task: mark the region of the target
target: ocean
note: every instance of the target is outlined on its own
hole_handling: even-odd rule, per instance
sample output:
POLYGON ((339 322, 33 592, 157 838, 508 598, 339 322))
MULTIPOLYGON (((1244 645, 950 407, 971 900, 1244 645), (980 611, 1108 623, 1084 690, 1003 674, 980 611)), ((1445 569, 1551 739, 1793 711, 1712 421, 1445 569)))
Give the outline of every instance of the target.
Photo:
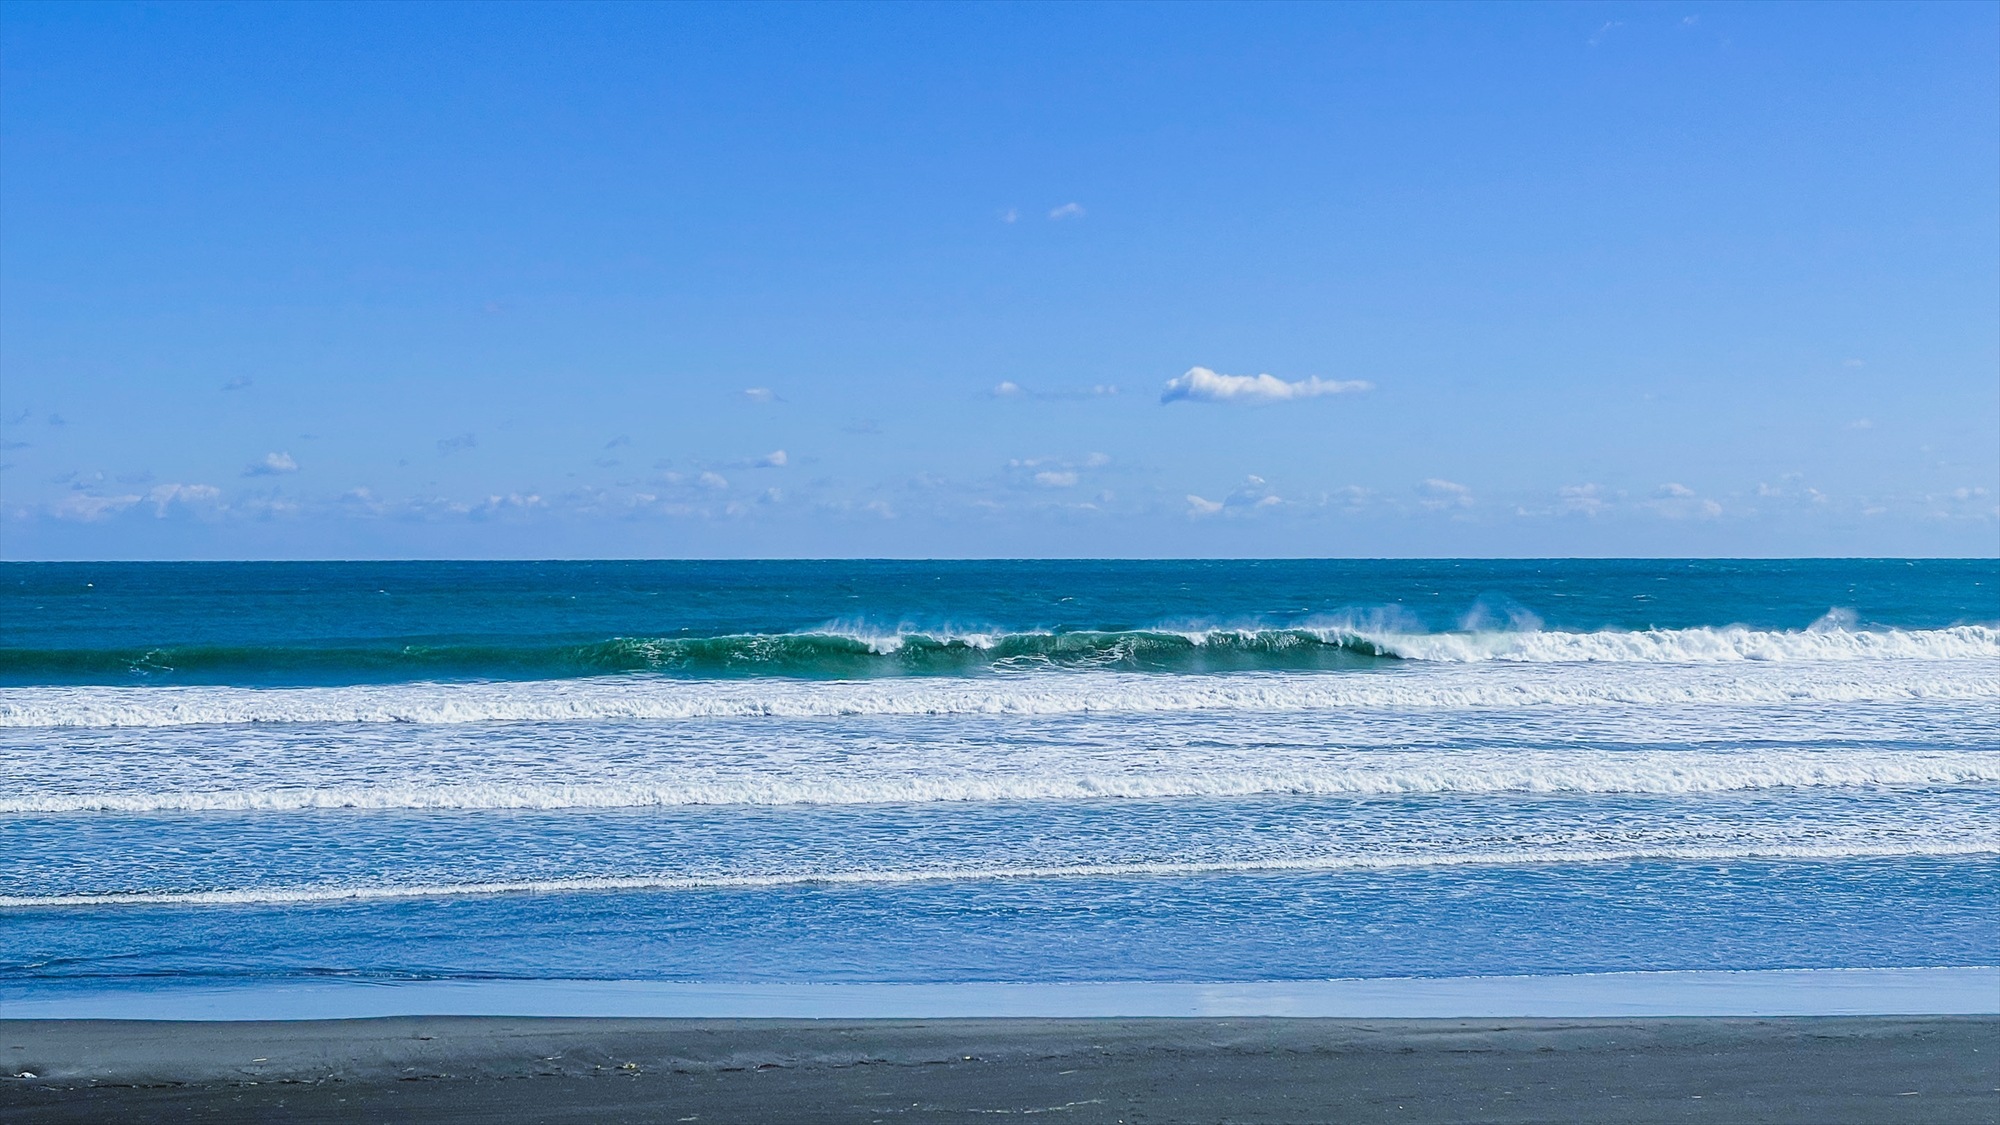
POLYGON ((313 982, 676 982, 709 986, 1261 982, 2000 965, 2000 564, 1992 560, 86 563, 0 565, 0 1000, 115 995, 175 985, 286 987, 313 982))

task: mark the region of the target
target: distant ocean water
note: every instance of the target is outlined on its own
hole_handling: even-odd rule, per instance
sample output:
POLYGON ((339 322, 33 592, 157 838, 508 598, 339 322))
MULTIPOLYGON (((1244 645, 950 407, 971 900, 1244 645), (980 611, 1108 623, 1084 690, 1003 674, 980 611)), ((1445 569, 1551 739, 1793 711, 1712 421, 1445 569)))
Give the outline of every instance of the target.
POLYGON ((848 563, 0 564, 0 997, 188 982, 564 979, 747 982, 1297 981, 1323 978, 2000 965, 2000 565, 1992 561, 1440 561, 848 563))

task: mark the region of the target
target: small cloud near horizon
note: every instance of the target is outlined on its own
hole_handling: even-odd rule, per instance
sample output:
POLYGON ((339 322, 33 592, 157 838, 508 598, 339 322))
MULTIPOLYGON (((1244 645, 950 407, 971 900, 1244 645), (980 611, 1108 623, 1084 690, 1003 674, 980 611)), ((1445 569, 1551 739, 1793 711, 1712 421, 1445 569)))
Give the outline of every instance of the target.
POLYGON ((463 449, 475 448, 477 444, 476 434, 468 432, 457 436, 438 440, 435 445, 441 454, 447 455, 463 449))
POLYGON ((783 401, 775 392, 768 388, 762 387, 754 387, 743 390, 744 396, 755 402, 762 403, 773 403, 783 401))
POLYGON ((1416 490, 1425 498, 1418 503, 1427 510, 1442 510, 1454 507, 1470 507, 1474 502, 1470 488, 1455 482, 1438 478, 1429 478, 1419 483, 1416 490))
POLYGON ((1068 202, 1049 211, 1049 218, 1056 221, 1083 217, 1086 213, 1085 209, 1077 202, 1068 202))
POLYGON ((272 452, 247 466, 243 471, 242 476, 278 475, 297 472, 299 467, 294 459, 287 452, 272 452))
POLYGON ((1019 397, 1045 401, 1073 401, 1115 396, 1121 393, 1120 387, 1115 384, 1095 384, 1087 388, 1053 391, 1031 390, 1008 379, 996 385, 989 392, 990 397, 1019 397))
POLYGON ((788 456, 783 449, 773 451, 755 462, 755 467, 785 467, 788 463, 788 456))
POLYGON ((1268 374, 1249 376, 1224 375, 1197 365, 1166 384, 1160 398, 1162 404, 1178 401, 1269 403, 1372 390, 1375 384, 1364 380, 1323 380, 1313 376, 1301 381, 1286 381, 1268 374))

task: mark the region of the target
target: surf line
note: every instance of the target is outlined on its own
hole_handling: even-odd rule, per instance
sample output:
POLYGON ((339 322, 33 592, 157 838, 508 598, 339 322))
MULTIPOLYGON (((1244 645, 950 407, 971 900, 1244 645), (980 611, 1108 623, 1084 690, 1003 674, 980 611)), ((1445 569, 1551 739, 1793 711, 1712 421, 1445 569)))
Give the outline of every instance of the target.
POLYGON ((1474 866, 1504 867, 1640 861, 1735 861, 1765 859, 1827 860, 1895 857, 2000 855, 2000 834, 1927 844, 1830 846, 1790 845, 1732 848, 1671 848, 1583 851, 1546 851, 1433 856, 1336 857, 1204 863, 1154 863, 843 872, 809 872, 753 875, 604 877, 467 884, 247 889, 217 891, 108 893, 36 896, 0 895, 0 909, 118 906, 224 906, 617 891, 670 891, 808 886, 883 885, 1047 879, 1129 878, 1474 866))

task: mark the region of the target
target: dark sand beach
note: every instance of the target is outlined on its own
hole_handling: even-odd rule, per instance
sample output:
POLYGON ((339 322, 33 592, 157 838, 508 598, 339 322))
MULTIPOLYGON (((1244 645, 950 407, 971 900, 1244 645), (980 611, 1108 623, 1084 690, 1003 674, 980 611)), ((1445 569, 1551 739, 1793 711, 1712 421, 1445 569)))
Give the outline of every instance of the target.
POLYGON ((1867 1017, 1536 1020, 1000 1019, 865 1021, 449 1018, 296 1022, 0 1021, 7 1075, 0 1096, 7 1122, 560 1122, 967 1121, 1022 1115, 1074 1122, 2000 1122, 2000 1017, 1867 1017))

